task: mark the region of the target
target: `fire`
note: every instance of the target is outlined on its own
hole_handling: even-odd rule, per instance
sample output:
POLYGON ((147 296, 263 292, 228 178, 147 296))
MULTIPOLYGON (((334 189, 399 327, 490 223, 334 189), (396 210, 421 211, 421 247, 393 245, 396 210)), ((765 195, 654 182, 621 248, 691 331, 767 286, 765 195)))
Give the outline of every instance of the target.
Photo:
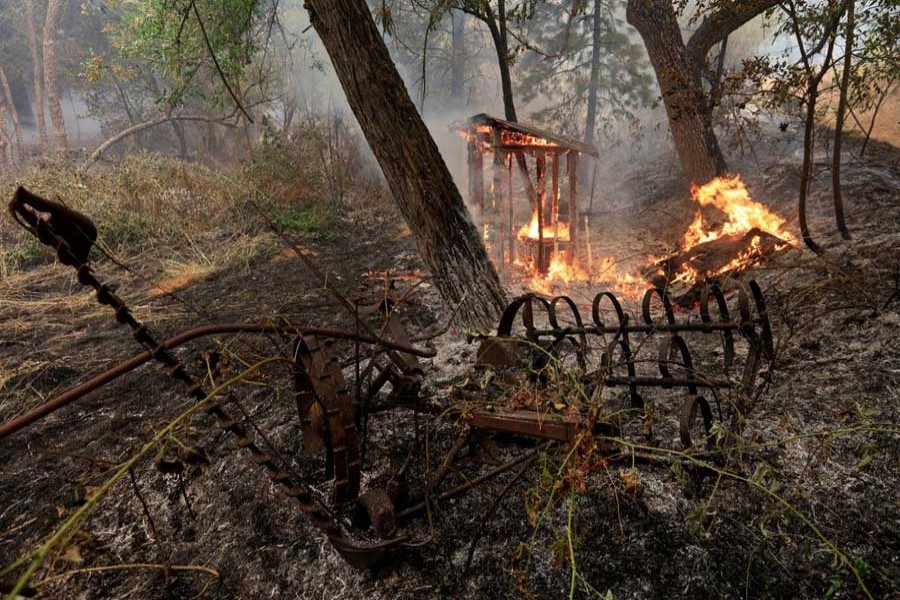
POLYGON ((691 192, 693 200, 702 206, 712 206, 723 212, 728 219, 717 229, 710 229, 699 211, 684 237, 681 250, 687 250, 699 244, 715 240, 725 235, 742 234, 756 228, 788 242, 793 241, 791 234, 783 230, 785 220, 767 209, 763 204, 753 201, 739 175, 731 177, 718 177, 701 187, 692 186, 691 192))
MULTIPOLYGON (((702 206, 713 206, 724 214, 725 220, 716 227, 712 227, 703 217, 699 210, 683 238, 679 253, 684 253, 697 245, 713 241, 726 236, 743 235, 753 230, 767 233, 783 242, 775 245, 775 250, 780 250, 788 246, 794 239, 790 233, 784 230, 785 219, 771 212, 762 204, 751 199, 750 195, 739 175, 729 177, 719 177, 702 186, 693 186, 691 192, 693 201, 702 206)), ((729 273, 741 272, 759 260, 763 253, 762 239, 760 235, 754 235, 749 246, 725 264, 711 272, 700 273, 691 262, 687 262, 670 278, 669 283, 690 285, 704 278, 729 273)), ((650 264, 658 264, 663 260, 658 257, 650 257, 650 264)))
MULTIPOLYGON (((567 223, 557 221, 555 227, 544 224, 543 239, 558 239, 561 241, 568 241, 570 237, 569 227, 567 223)), ((535 210, 532 214, 530 223, 522 226, 518 233, 518 238, 523 240, 528 238, 536 240, 541 238, 538 212, 535 210)))

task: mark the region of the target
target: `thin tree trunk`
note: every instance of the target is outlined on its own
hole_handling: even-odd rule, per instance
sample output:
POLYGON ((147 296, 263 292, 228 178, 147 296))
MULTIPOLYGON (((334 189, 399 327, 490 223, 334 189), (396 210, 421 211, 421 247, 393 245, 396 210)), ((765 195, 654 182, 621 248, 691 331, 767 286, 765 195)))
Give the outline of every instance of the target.
POLYGON ((847 107, 847 100, 852 64, 852 51, 854 43, 855 9, 855 0, 850 0, 848 5, 843 70, 840 87, 840 97, 837 111, 834 135, 833 166, 832 175, 833 195, 836 223, 843 239, 847 240, 852 239, 846 224, 841 184, 841 167, 843 130, 847 107))
POLYGON ((12 159, 9 155, 11 151, 11 145, 6 132, 6 110, 4 106, 0 104, 0 173, 4 172, 8 163, 12 159))
POLYGON ((47 97, 47 102, 53 126, 54 140, 54 145, 57 150, 67 149, 68 144, 62 107, 58 87, 58 79, 56 55, 56 40, 63 4, 63 0, 49 0, 43 33, 44 37, 43 44, 43 63, 44 81, 47 97))
MULTIPOLYGON (((588 91, 587 108, 584 135, 584 142, 589 145, 594 145, 597 111, 597 105, 599 86, 600 56, 602 50, 601 39, 603 0, 595 0, 592 27, 592 44, 591 67, 588 91)), ((596 161, 581 161, 579 177, 584 181, 590 174, 589 162, 593 164, 594 176, 596 171, 596 161)), ((594 189, 592 184, 589 211, 592 210, 594 189)))
POLYGON ((455 107, 463 107, 465 103, 464 92, 464 85, 466 54, 465 41, 465 13, 459 9, 451 11, 452 27, 451 70, 451 76, 450 95, 454 102, 455 107))
POLYGON ((487 12, 484 20, 490 31, 498 59, 498 63, 501 79, 501 88, 505 119, 516 123, 517 118, 512 85, 509 61, 508 40, 506 17, 505 0, 499 0, 497 17, 495 17, 487 2, 485 6, 487 12))
POLYGON ((676 151, 680 160, 685 178, 691 183, 701 185, 726 171, 727 166, 713 130, 711 114, 701 79, 701 66, 689 58, 671 0, 629 0, 627 7, 627 20, 641 35, 656 75, 667 114, 676 151))
POLYGON ((434 283, 450 307, 458 306, 458 313, 465 324, 483 326, 493 325, 506 299, 505 292, 483 246, 480 234, 468 212, 438 149, 416 109, 378 31, 365 0, 306 0, 311 22, 325 46, 352 109, 370 146, 380 165, 393 195, 415 238, 421 258, 432 274, 434 283))
POLYGON ((39 135, 41 151, 46 152, 48 148, 48 139, 44 109, 43 76, 42 61, 34 21, 33 0, 25 0, 25 7, 26 29, 32 61, 35 102, 35 109, 34 113, 39 135))
POLYGON ((802 238, 809 249, 818 255, 824 251, 812 238, 807 219, 807 202, 812 180, 812 167, 814 148, 815 122, 815 113, 818 96, 818 88, 824 76, 831 67, 831 60, 836 36, 834 31, 837 27, 841 14, 836 15, 832 28, 827 28, 822 43, 827 42, 827 51, 821 67, 818 71, 814 70, 808 53, 804 44, 799 21, 793 1, 787 3, 787 9, 792 25, 803 65, 808 78, 806 97, 806 111, 804 135, 804 152, 801 170, 801 178, 798 203, 799 221, 802 238))
POLYGON ((13 125, 16 144, 16 152, 19 157, 24 151, 24 144, 22 130, 18 112, 15 106, 10 86, 5 72, 2 66, 0 66, 0 92, 0 96, 5 96, 8 108, 13 125))
POLYGON ((817 88, 818 82, 810 85, 807 94, 807 111, 805 119, 803 160, 801 168, 801 178, 798 205, 799 223, 803 240, 807 247, 815 253, 820 254, 823 250, 811 237, 807 219, 807 202, 811 180, 812 159, 814 150, 814 135, 815 113, 818 92, 817 88))
POLYGON ((595 135, 600 64, 601 42, 601 30, 602 22, 601 13, 603 4, 603 0, 595 0, 594 7, 592 38, 592 49, 591 66, 587 104, 587 112, 584 136, 585 144, 593 145, 595 135))

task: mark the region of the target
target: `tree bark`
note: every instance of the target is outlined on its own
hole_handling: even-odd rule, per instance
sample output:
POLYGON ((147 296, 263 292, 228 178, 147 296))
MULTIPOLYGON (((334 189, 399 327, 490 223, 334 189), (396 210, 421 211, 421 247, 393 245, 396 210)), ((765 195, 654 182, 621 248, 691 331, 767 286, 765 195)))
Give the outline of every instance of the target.
POLYGON ((68 141, 65 128, 65 123, 58 88, 58 79, 56 55, 56 40, 63 4, 63 0, 49 0, 43 33, 43 61, 44 83, 46 91, 48 107, 53 125, 54 141, 54 147, 58 150, 68 148, 68 141))
POLYGON ((24 144, 22 130, 18 112, 15 106, 8 80, 5 72, 2 66, 0 66, 0 97, 5 96, 8 108, 13 125, 16 144, 16 152, 18 156, 21 156, 24 150, 24 144))
POLYGON ((846 224, 844 211, 841 181, 842 138, 844 124, 847 108, 847 101, 852 63, 852 51, 854 43, 855 11, 855 0, 850 0, 848 5, 843 70, 840 87, 840 97, 836 117, 834 136, 833 165, 832 174, 833 195, 836 223, 843 239, 847 240, 852 239, 846 224))
POLYGON ((34 93, 35 97, 35 118, 38 130, 41 149, 45 152, 48 148, 48 139, 44 109, 43 76, 42 63, 34 21, 33 0, 25 0, 26 31, 32 60, 34 93))
POLYGON ((458 315, 467 325, 488 326, 494 323, 506 300, 505 292, 482 244, 481 237, 468 212, 438 149, 416 109, 379 34, 365 0, 305 0, 311 22, 325 47, 359 124, 383 171, 391 191, 415 238, 421 258, 434 277, 434 283, 448 304, 458 307, 458 315))

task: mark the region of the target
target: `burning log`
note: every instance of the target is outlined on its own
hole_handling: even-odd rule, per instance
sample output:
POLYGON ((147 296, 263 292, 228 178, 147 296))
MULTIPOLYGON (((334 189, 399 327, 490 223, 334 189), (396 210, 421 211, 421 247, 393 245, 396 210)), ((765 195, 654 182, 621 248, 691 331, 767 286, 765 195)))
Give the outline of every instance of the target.
POLYGON ((679 283, 687 283, 691 285, 687 296, 694 296, 690 292, 704 281, 739 273, 773 255, 786 245, 786 241, 755 227, 746 232, 722 236, 711 241, 700 243, 655 263, 645 277, 653 285, 663 289, 679 283))

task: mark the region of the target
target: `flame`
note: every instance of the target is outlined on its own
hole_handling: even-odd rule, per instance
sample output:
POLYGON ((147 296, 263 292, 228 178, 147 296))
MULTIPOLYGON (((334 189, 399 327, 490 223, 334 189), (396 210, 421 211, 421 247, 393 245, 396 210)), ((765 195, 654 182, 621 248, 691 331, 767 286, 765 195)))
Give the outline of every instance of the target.
MULTIPOLYGON (((740 235, 756 229, 780 239, 783 243, 776 244, 775 249, 780 250, 788 246, 795 238, 784 229, 785 219, 771 212, 762 204, 751 199, 749 193, 739 175, 729 177, 718 177, 702 186, 691 186, 692 200, 702 206, 713 206, 724 214, 725 220, 715 229, 706 221, 699 210, 684 236, 679 251, 683 253, 698 245, 716 240, 724 236, 740 235)), ((761 236, 756 235, 752 239, 749 247, 713 272, 701 274, 692 264, 686 262, 670 280, 672 284, 693 284, 701 278, 742 271, 759 260, 763 251, 761 236)), ((659 263, 662 259, 658 257, 650 257, 650 263, 659 263)))
POLYGON ((503 130, 501 134, 501 141, 503 145, 539 146, 546 147, 557 147, 558 144, 549 140, 524 133, 515 131, 503 130))
POLYGON ((711 229, 698 210, 694 220, 685 235, 681 250, 687 250, 699 244, 715 240, 725 235, 742 234, 756 228, 788 242, 793 241, 793 236, 782 229, 786 220, 771 212, 762 204, 752 200, 746 187, 738 174, 732 177, 718 177, 701 187, 693 186, 691 190, 692 200, 703 206, 712 206, 723 212, 728 219, 717 229, 711 229))
MULTIPOLYGON (((521 227, 518 233, 518 238, 522 240, 527 239, 537 240, 541 238, 538 211, 533 211, 531 219, 529 223, 521 227)), ((555 228, 545 225, 543 229, 543 239, 553 239, 557 237, 561 241, 568 241, 570 238, 569 225, 563 222, 557 221, 555 228)))

